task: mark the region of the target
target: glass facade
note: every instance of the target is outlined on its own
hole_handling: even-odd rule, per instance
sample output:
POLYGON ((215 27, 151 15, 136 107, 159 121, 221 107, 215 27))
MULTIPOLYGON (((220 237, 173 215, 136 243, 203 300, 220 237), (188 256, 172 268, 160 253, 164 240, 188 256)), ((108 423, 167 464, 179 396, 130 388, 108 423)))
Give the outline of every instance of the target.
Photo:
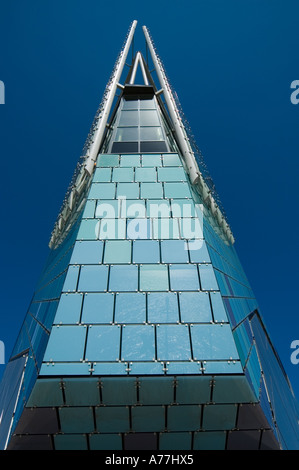
POLYGON ((57 246, 51 250, 2 381, 0 392, 0 444, 2 449, 154 450, 299 449, 298 406, 282 367, 267 333, 255 298, 233 245, 228 241, 217 219, 196 187, 191 183, 186 163, 172 132, 162 102, 158 99, 153 87, 148 85, 123 92, 113 113, 90 179, 68 231, 57 246))

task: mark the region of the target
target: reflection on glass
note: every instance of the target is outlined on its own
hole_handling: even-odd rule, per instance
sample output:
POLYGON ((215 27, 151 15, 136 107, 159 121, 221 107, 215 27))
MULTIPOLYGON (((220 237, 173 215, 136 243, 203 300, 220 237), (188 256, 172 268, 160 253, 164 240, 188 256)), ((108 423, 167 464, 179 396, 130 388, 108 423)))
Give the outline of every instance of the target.
POLYGON ((137 141, 138 139, 138 127, 119 127, 117 130, 115 140, 116 142, 120 142, 137 141))
POLYGON ((161 127, 141 127, 140 130, 140 140, 143 141, 159 141, 164 140, 163 138, 162 131, 161 127))
POLYGON ((137 126, 138 124, 138 111, 136 110, 130 110, 126 111, 126 110, 121 112, 119 123, 120 126, 124 125, 125 126, 137 126))
POLYGON ((145 109, 147 110, 141 110, 140 113, 140 125, 143 126, 159 126, 159 120, 158 115, 156 110, 151 110, 145 109))

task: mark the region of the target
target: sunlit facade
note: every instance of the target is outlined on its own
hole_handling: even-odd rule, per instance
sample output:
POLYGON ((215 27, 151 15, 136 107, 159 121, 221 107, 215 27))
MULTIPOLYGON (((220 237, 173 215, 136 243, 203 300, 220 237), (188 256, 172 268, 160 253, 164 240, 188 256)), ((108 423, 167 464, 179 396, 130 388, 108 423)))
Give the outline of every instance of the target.
POLYGON ((298 406, 285 373, 268 335, 255 298, 235 250, 233 236, 201 156, 189 133, 189 129, 146 27, 144 32, 153 66, 158 77, 158 85, 153 79, 149 65, 140 52, 134 55, 128 74, 121 82, 124 66, 136 27, 133 21, 110 78, 77 169, 51 236, 49 257, 34 294, 2 381, 0 391, 0 448, 5 449, 152 450, 299 449, 298 406))

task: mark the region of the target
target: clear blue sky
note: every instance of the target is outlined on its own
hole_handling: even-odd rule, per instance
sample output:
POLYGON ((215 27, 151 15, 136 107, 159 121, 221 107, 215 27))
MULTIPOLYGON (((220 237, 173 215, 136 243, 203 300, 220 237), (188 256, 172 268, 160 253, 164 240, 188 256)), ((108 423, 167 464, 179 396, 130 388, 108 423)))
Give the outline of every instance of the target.
MULTIPOLYGON (((131 21, 138 19, 137 43, 140 37, 140 49, 144 48, 141 25, 148 26, 217 187, 236 239, 236 248, 259 303, 264 320, 296 393, 299 398, 299 365, 292 365, 290 343, 299 338, 298 305, 298 269, 299 261, 298 238, 298 167, 299 105, 290 103, 291 81, 299 79, 298 51, 299 47, 299 2, 295 0, 162 0, 142 1, 60 0, 6 0, 1 3, 0 30, 0 78, 5 84, 5 105, 0 105, 0 141, 1 177, 0 194, 2 207, 1 242, 1 289, 0 340, 4 341, 8 360, 48 252, 48 243, 52 229, 105 86, 131 21)), ((0 364, 0 378, 5 367, 0 364)))

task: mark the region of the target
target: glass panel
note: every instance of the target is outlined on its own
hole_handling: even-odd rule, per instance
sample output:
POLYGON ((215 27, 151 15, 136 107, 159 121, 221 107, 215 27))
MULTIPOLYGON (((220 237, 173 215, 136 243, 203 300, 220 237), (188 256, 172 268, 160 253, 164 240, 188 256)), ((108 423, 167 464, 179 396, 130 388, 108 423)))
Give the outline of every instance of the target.
POLYGON ((114 153, 130 153, 134 152, 137 153, 138 151, 138 142, 114 142, 111 150, 114 153))
POLYGON ((101 406, 95 408, 95 413, 97 425, 98 429, 102 432, 113 433, 130 432, 129 407, 105 407, 101 406))
POLYGON ((146 217, 145 201, 141 200, 130 200, 124 199, 123 201, 122 199, 121 212, 121 217, 128 218, 142 218, 146 217))
POLYGON ((117 197, 123 196, 127 198, 128 199, 135 199, 139 198, 139 183, 118 183, 117 188, 117 197))
POLYGON ((140 113, 140 125, 143 126, 159 126, 160 124, 157 111, 155 110, 141 110, 140 113))
POLYGON ((76 291, 78 278, 80 266, 69 266, 64 284, 62 290, 65 292, 76 291))
POLYGON ((144 265, 140 267, 140 291, 169 291, 168 280, 168 270, 166 265, 144 265))
POLYGON ((62 325, 52 328, 44 358, 44 362, 61 361, 59 362, 68 361, 79 361, 83 359, 84 355, 84 348, 87 329, 85 326, 75 325, 77 326, 60 326, 62 325))
POLYGON ((179 449, 184 450, 189 450, 192 448, 191 437, 192 437, 191 432, 178 432, 174 433, 161 433, 159 439, 159 450, 175 450, 179 449))
POLYGON ((90 446, 90 450, 122 450, 122 440, 121 435, 115 434, 91 434, 89 437, 90 446))
POLYGON ((138 155, 124 155, 126 156, 121 156, 120 165, 122 167, 139 167, 140 165, 140 156, 138 155))
POLYGON ((162 263, 188 263, 189 261, 188 251, 186 242, 183 240, 161 240, 161 257, 162 263))
POLYGON ((182 265, 176 264, 178 265, 172 265, 169 267, 170 275, 170 282, 171 290, 180 291, 195 291, 200 289, 199 282, 198 274, 196 265, 182 265))
POLYGON ((125 110, 121 112, 119 123, 120 126, 138 126, 139 121, 138 118, 138 111, 136 110, 125 110))
POLYGON ((147 182, 139 184, 141 185, 141 198, 162 199, 163 197, 163 188, 162 183, 154 183, 147 182))
POLYGON ((96 326, 89 326, 88 333, 86 351, 86 360, 93 361, 119 361, 120 336, 120 327, 113 325, 102 325, 104 326, 94 325, 96 326))
POLYGON ((179 360, 190 360, 191 358, 190 340, 189 335, 189 330, 187 325, 157 325, 157 358, 160 362, 160 360, 172 361, 179 360))
MULTIPOLYGON (((170 431, 193 431, 198 430, 201 426, 201 405, 181 405, 179 406, 169 406, 168 409, 167 429, 170 431)), ((191 444, 191 437, 187 432, 186 434, 190 440, 189 444, 191 444)))
POLYGON ((171 214, 170 213, 170 204, 168 200, 162 200, 164 201, 156 200, 149 200, 149 198, 146 202, 147 208, 147 213, 149 217, 154 218, 158 218, 160 217, 165 218, 169 218, 171 214))
POLYGON ((119 156, 117 155, 100 154, 98 157, 97 163, 97 167, 109 167, 118 166, 119 164, 119 156))
POLYGON ((79 323, 80 319, 83 296, 82 294, 62 294, 59 302, 55 317, 54 323, 79 323))
POLYGON ((159 168, 158 171, 158 181, 167 182, 173 182, 186 181, 187 179, 186 174, 183 168, 181 167, 176 168, 169 167, 167 168, 159 168))
POLYGON ((179 316, 177 295, 174 293, 161 293, 148 293, 148 323, 177 323, 179 320, 179 316))
POLYGON ((127 240, 115 240, 111 241, 107 240, 105 244, 104 263, 112 264, 115 263, 131 263, 131 242, 127 240))
POLYGON ((194 217, 196 216, 195 207, 194 203, 192 199, 173 199, 175 200, 171 201, 171 205, 173 217, 182 217, 186 218, 190 217, 194 217))
POLYGON ((202 290, 219 290, 219 289, 214 272, 213 268, 214 267, 210 264, 206 265, 199 265, 199 271, 202 290))
POLYGON ((191 332, 194 360, 238 360, 239 358, 231 330, 230 325, 226 324, 199 324, 191 326, 191 332))
POLYGON ((127 325, 123 327, 122 336, 122 351, 121 355, 123 360, 128 361, 151 361, 155 360, 155 331, 153 325, 127 325))
POLYGON ((223 322, 228 322, 226 312, 222 298, 220 292, 211 292, 210 295, 213 312, 214 321, 223 322))
POLYGON ((109 293, 89 293, 85 294, 84 298, 81 323, 112 323, 113 319, 114 299, 114 295, 109 293))
POLYGON ((122 239, 126 238, 126 221, 123 219, 103 219, 101 220, 99 237, 101 239, 122 239))
POLYGON ((181 321, 184 322, 196 323, 197 322, 208 322, 213 321, 208 293, 200 292, 184 292, 179 294, 180 307, 181 317, 181 321))
POLYGON ((94 218, 96 201, 94 200, 87 200, 85 206, 84 211, 82 216, 83 220, 85 218, 94 218))
POLYGON ((98 220, 90 219, 83 219, 81 222, 79 230, 77 236, 77 240, 95 240, 98 238, 99 230, 100 225, 98 220))
POLYGON ((77 241, 75 244, 72 256, 69 264, 92 264, 101 263, 102 261, 103 245, 103 241, 77 241))
POLYGON ((155 168, 136 168, 135 175, 135 181, 144 182, 156 182, 157 180, 157 173, 155 168))
POLYGON ((136 141, 139 139, 138 134, 138 127, 118 127, 114 140, 116 142, 123 142, 136 141))
POLYGON ((178 220, 169 218, 167 219, 159 218, 161 219, 153 219, 153 237, 156 239, 180 239, 179 232, 178 220))
MULTIPOLYGON (((150 407, 150 413, 149 415, 147 407, 143 406, 132 407, 132 428, 136 433, 141 432, 151 432, 164 431, 165 427, 165 415, 163 406, 154 406, 156 405, 150 407)), ((146 447, 142 447, 143 449, 146 447)))
POLYGON ((140 144, 140 152, 146 153, 151 152, 166 152, 167 150, 167 146, 165 142, 163 141, 141 141, 140 144))
POLYGON ((135 240, 133 243, 133 263, 160 263, 160 247, 158 241, 150 240, 135 240))
POLYGON ((133 109, 138 109, 138 105, 139 101, 134 98, 131 98, 127 97, 123 99, 123 108, 124 110, 133 109))
POLYGON ((173 182, 166 182, 165 184, 164 182, 165 197, 168 198, 178 198, 176 199, 185 198, 191 198, 191 194, 188 183, 182 182, 177 182, 179 183, 173 182))
MULTIPOLYGON (((191 262, 200 263, 202 263, 211 262, 207 247, 207 246, 204 240, 198 240, 195 242, 188 242, 190 259, 191 262)), ((193 219, 188 219, 191 220, 193 219)))
POLYGON ((182 166, 182 163, 179 156, 176 154, 171 154, 167 155, 167 154, 162 156, 163 160, 163 166, 182 166))
POLYGON ((113 199, 114 200, 109 200, 99 201, 96 207, 95 216, 97 218, 104 218, 115 219, 119 217, 121 201, 113 199))
POLYGON ((128 265, 130 266, 122 265, 115 265, 110 267, 110 275, 109 290, 117 292, 122 291, 138 291, 138 265, 128 265))
POLYGON ((142 219, 138 219, 134 219, 128 220, 127 229, 127 238, 130 239, 136 240, 137 239, 151 239, 152 237, 152 231, 151 220, 146 218, 142 219))
POLYGON ((115 323, 144 323, 146 320, 146 298, 145 294, 141 293, 116 293, 115 314, 115 323))
POLYGON ((142 167, 157 167, 162 166, 161 159, 161 155, 143 155, 142 158, 142 167))
POLYGON ((98 292, 107 290, 108 270, 108 266, 102 265, 89 265, 81 267, 78 289, 80 291, 90 292, 93 291, 98 292))
POLYGON ((96 168, 93 179, 93 182, 110 182, 111 178, 111 168, 96 168))
POLYGON ((93 183, 90 190, 88 197, 90 199, 114 199, 115 195, 115 183, 93 183))
POLYGON ((145 98, 141 100, 140 101, 140 108, 143 109, 155 109, 156 107, 154 98, 149 99, 145 99, 145 98))
POLYGON ((236 424, 236 418, 238 407, 233 404, 217 405, 219 404, 210 404, 205 406, 203 412, 203 422, 202 427, 206 430, 229 430, 234 428, 236 424))
POLYGON ((141 127, 140 130, 140 140, 145 141, 163 141, 164 139, 161 127, 141 127))
POLYGON ((134 180, 134 172, 133 168, 132 168, 126 167, 128 168, 114 168, 113 170, 112 181, 117 182, 133 182, 134 180))

